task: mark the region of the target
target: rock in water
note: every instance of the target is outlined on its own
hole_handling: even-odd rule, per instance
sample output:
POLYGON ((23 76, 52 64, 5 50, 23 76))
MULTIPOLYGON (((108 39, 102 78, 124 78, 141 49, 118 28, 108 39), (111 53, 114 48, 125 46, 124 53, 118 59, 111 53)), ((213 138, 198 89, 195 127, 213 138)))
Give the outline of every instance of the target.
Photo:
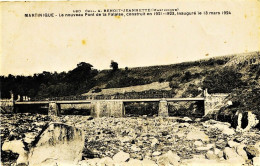
POLYGON ((84 140, 85 140, 83 131, 74 127, 65 124, 59 123, 50 123, 48 127, 37 137, 34 146, 30 151, 28 156, 29 166, 38 165, 69 165, 67 164, 73 165, 77 164, 79 160, 81 160, 82 156, 82 152, 84 145, 84 140))

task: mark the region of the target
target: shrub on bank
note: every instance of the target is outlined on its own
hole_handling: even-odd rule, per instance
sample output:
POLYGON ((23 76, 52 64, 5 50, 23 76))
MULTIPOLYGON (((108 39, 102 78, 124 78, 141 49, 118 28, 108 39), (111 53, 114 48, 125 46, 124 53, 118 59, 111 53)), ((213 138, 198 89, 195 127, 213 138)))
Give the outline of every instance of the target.
POLYGON ((231 93, 233 89, 242 87, 242 86, 246 84, 241 80, 242 74, 230 67, 226 67, 218 71, 213 71, 208 75, 205 78, 203 82, 203 88, 206 89, 206 87, 209 91, 209 93, 231 93))

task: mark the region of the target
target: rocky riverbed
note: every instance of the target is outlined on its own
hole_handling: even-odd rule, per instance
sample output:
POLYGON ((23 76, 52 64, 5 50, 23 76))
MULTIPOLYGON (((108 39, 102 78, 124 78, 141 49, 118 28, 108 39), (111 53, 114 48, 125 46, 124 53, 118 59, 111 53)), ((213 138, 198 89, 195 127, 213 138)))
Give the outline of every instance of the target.
POLYGON ((165 118, 157 117, 145 117, 103 118, 93 118, 89 116, 71 115, 65 115, 58 117, 48 117, 47 115, 33 114, 1 114, 1 161, 3 165, 11 165, 17 163, 17 160, 19 152, 12 152, 5 146, 3 150, 3 145, 15 141, 17 146, 23 146, 24 151, 29 151, 33 145, 37 135, 39 135, 46 124, 53 122, 63 123, 81 129, 85 134, 85 143, 82 155, 82 159, 76 165, 204 165, 260 165, 260 131, 255 128, 245 132, 240 132, 230 127, 229 123, 215 121, 213 120, 203 121, 199 118, 193 119, 186 117, 182 118, 172 117, 165 118))

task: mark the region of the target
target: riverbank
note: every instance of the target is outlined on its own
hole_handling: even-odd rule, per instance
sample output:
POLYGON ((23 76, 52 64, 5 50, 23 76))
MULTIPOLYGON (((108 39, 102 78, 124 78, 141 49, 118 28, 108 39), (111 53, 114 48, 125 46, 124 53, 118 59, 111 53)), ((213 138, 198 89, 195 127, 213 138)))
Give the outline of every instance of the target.
MULTIPOLYGON (((232 128, 229 123, 221 122, 210 120, 202 122, 200 118, 193 119, 187 118, 170 117, 166 118, 154 117, 145 117, 103 118, 93 118, 89 116, 69 115, 64 115, 60 117, 49 118, 47 115, 31 114, 1 114, 1 144, 7 141, 18 140, 22 140, 27 150, 31 147, 33 141, 47 123, 52 122, 59 122, 80 128, 85 132, 85 146, 82 155, 82 160, 77 164, 82 165, 99 164, 106 162, 113 164, 125 165, 133 163, 138 165, 148 163, 152 164, 164 165, 167 161, 166 165, 174 161, 170 161, 166 158, 175 156, 175 163, 182 165, 192 165, 205 162, 217 164, 236 165, 254 165, 253 159, 259 159, 260 132, 256 128, 245 132, 239 132, 232 128), (125 161, 116 161, 115 156, 117 155, 128 156, 125 161), (257 154, 250 154, 250 147, 257 150, 257 154)), ((2 151, 1 156, 3 165, 10 165, 10 163, 14 163, 18 156, 14 154, 2 151)))

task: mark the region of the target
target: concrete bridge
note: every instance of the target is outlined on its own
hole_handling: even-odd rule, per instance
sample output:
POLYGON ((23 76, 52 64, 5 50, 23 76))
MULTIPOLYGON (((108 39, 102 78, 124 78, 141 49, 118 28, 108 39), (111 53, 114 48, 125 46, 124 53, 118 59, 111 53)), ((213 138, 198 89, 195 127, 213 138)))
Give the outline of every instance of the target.
MULTIPOLYGON (((105 97, 101 98, 80 97, 80 98, 69 97, 45 99, 36 99, 24 101, 18 100, 13 102, 14 107, 21 105, 48 105, 48 115, 52 116, 53 115, 57 116, 60 115, 60 104, 91 104, 91 115, 95 117, 123 117, 125 114, 125 109, 124 104, 134 102, 159 102, 158 116, 167 117, 168 115, 168 102, 191 101, 204 101, 204 116, 211 112, 223 106, 224 99, 229 95, 227 94, 208 94, 206 89, 204 92, 204 97, 187 98, 146 98, 142 97, 135 99, 122 99, 124 98, 119 99, 114 97, 108 97, 110 98, 105 97)), ((160 96, 164 97, 164 95, 160 96)))

